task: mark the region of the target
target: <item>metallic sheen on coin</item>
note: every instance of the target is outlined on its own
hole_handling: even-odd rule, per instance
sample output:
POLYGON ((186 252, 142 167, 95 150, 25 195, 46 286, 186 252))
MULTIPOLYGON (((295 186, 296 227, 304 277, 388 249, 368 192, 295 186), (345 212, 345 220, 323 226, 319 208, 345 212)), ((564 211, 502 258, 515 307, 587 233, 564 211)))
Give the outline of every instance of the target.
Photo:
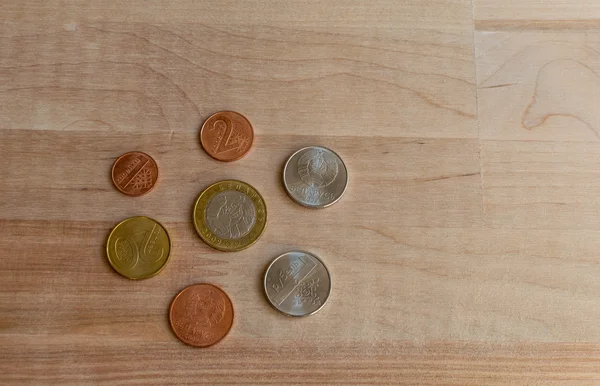
POLYGON ((142 216, 128 218, 116 225, 109 235, 106 248, 107 256, 110 264, 118 273, 130 279, 142 279, 151 277, 159 273, 166 264, 170 256, 171 242, 169 235, 163 226, 153 219, 142 216))
POLYGON ((130 196, 140 196, 150 191, 156 183, 158 178, 158 167, 154 159, 147 154, 135 151, 123 154, 113 164, 111 175, 113 183, 118 190, 123 193, 130 196))
POLYGON ((204 190, 196 201, 193 212, 193 220, 196 230, 205 243, 215 249, 228 252, 246 249, 256 242, 261 236, 266 226, 267 216, 267 209, 264 200, 257 190, 250 185, 236 180, 226 180, 215 183, 204 190))
POLYGON ((331 291, 331 280, 329 272, 321 260, 312 254, 298 251, 292 251, 279 256, 269 265, 264 278, 264 289, 268 300, 273 307, 283 313, 292 316, 305 316, 314 314, 322 308, 328 299, 331 291))
POLYGON ((233 323, 234 312, 231 300, 223 290, 216 286, 205 283, 192 285, 184 289, 174 298, 169 311, 169 318, 172 329, 178 339, 187 344, 198 347, 207 347, 215 344, 225 337, 231 328, 233 323))
POLYGON ((248 153, 252 145, 254 136, 252 126, 248 119, 239 113, 231 111, 222 111, 214 114, 205 121, 200 132, 200 141, 202 146, 209 155, 215 159, 227 162, 238 160, 248 153))
POLYGON ((289 196, 300 205, 311 208, 325 208, 337 202, 345 192, 348 181, 347 169, 341 158, 333 151, 323 147, 313 146, 300 149, 291 156, 286 163, 283 174, 284 186, 289 196))

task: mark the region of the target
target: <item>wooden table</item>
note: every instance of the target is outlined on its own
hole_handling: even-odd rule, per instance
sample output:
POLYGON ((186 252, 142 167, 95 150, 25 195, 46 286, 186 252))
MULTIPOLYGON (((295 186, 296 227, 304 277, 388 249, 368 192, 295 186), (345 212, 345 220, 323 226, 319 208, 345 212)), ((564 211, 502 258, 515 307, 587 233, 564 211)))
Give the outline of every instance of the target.
POLYGON ((550 383, 599 384, 600 368, 600 3, 595 0, 473 0, 428 0, 176 1, 2 0, 0 10, 0 384, 97 384, 288 383, 527 384, 550 383), (203 244, 190 223, 193 199, 211 182, 236 177, 252 184, 265 196, 270 214, 267 230, 257 245, 240 253, 219 253, 203 244), (312 317, 297 319, 284 317, 267 305, 260 282, 268 262, 290 249, 308 250, 323 258, 333 275, 333 293, 325 309, 312 317), (179 289, 196 282, 211 282, 224 288, 232 298, 237 315, 230 336, 209 350, 183 346, 172 333, 167 320, 168 305, 179 289), (108 232, 118 221, 133 215, 147 215, 164 223, 173 236, 173 259, 159 276, 139 282, 127 280, 111 270, 103 250, 108 232), (337 150, 349 166, 350 186, 344 198, 333 207, 318 211, 301 208, 286 196, 280 179, 284 161, 295 149, 316 143, 337 150), (252 152, 238 163, 220 163, 206 156, 198 142, 199 126, 211 113, 228 108, 248 115, 257 134, 252 152), (160 182, 149 195, 133 199, 114 190, 108 174, 115 157, 134 149, 152 154, 160 166, 160 182))

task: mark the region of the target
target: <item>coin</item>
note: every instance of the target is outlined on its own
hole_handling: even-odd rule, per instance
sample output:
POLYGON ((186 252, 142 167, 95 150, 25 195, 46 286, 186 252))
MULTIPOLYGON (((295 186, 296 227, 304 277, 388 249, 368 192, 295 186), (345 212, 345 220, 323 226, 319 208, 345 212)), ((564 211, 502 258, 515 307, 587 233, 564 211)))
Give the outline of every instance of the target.
POLYGON ((259 239, 265 229, 267 218, 267 210, 264 200, 257 190, 247 183, 235 180, 224 180, 211 185, 200 194, 195 203, 193 214, 193 220, 196 230, 205 243, 218 250, 225 251, 239 251, 249 247, 259 239))
POLYGON ((311 208, 325 208, 337 202, 345 192, 348 181, 347 169, 341 158, 333 151, 324 147, 310 146, 299 150, 292 154, 286 163, 283 173, 284 186, 289 196, 300 205, 311 208))
POLYGON ((115 226, 108 238, 106 249, 108 259, 112 267, 120 274, 130 279, 142 279, 151 277, 159 273, 164 267, 169 259, 171 247, 171 240, 165 228, 158 222, 150 218, 142 216, 136 216, 124 220, 115 226))
POLYGON ((331 290, 331 278, 329 272, 323 262, 317 257, 309 253, 298 251, 290 251, 276 258, 267 269, 264 280, 264 288, 267 299, 274 308, 283 313, 290 316, 305 316, 314 314, 322 308, 328 300, 331 290))
POLYGON ((200 137, 201 145, 209 155, 215 159, 228 162, 238 160, 248 153, 253 142, 253 127, 247 118, 237 112, 229 111, 222 111, 214 114, 205 121, 200 132, 200 137))
POLYGON ((223 290, 211 284, 202 283, 189 286, 177 294, 170 307, 169 318, 172 329, 178 339, 187 344, 198 347, 207 347, 215 344, 225 337, 231 328, 233 323, 234 312, 231 300, 223 290))
POLYGON ((127 195, 132 196, 140 196, 150 191, 154 186, 158 178, 158 167, 154 159, 147 154, 135 151, 126 153, 122 155, 114 162, 111 175, 113 183, 118 190, 127 195))

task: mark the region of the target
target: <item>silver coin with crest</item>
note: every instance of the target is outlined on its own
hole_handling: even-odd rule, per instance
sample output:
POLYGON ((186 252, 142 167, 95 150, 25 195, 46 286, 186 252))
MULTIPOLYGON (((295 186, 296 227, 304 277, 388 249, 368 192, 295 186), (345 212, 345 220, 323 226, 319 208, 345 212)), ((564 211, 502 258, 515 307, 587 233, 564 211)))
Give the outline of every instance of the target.
POLYGON ((341 158, 333 151, 324 147, 310 146, 299 150, 292 155, 286 163, 283 174, 284 185, 287 192, 293 200, 301 205, 312 208, 325 208, 337 202, 345 192, 348 182, 348 175, 346 167, 341 158))
POLYGON ((274 308, 283 313, 290 316, 305 316, 314 314, 324 306, 330 295, 331 289, 331 278, 329 272, 323 262, 317 257, 309 253, 298 251, 292 251, 279 256, 269 265, 264 278, 264 288, 267 299, 274 308))

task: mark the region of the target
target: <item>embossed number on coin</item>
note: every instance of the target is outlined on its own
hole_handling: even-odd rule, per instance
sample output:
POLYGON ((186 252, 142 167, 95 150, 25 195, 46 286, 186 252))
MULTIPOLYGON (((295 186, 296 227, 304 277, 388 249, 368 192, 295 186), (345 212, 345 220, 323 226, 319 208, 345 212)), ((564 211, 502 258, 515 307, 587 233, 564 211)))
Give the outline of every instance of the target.
POLYGON ((331 280, 329 272, 321 260, 315 256, 306 252, 292 251, 279 256, 270 264, 265 275, 264 288, 267 298, 274 308, 290 316, 304 316, 313 314, 321 309, 325 304, 331 292, 331 280))
POLYGON ((296 202, 304 206, 314 208, 323 208, 331 205, 339 200, 344 193, 347 186, 348 178, 346 166, 336 153, 326 148, 314 146, 300 149, 289 158, 285 166, 283 175, 284 185, 288 194, 296 202))
POLYGON ((120 274, 131 279, 144 279, 155 275, 162 270, 169 258, 171 245, 169 235, 162 225, 147 217, 140 216, 129 218, 118 224, 110 234, 107 243, 107 256, 112 267, 120 274))
POLYGON ((226 336, 232 326, 234 313, 231 301, 225 292, 216 286, 209 284, 196 284, 183 289, 174 299, 170 308, 169 317, 171 326, 176 336, 185 343, 197 347, 207 347, 216 343, 226 336))

